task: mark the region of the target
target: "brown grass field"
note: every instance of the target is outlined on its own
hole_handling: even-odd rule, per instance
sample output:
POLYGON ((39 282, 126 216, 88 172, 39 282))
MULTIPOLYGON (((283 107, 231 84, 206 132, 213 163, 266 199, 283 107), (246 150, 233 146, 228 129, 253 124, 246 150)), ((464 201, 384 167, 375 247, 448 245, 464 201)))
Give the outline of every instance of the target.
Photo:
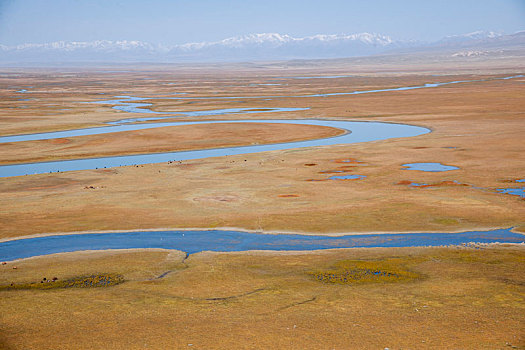
POLYGON ((304 253, 253 252, 249 253, 197 253, 184 260, 184 254, 174 251, 123 251, 71 253, 28 259, 0 267, 0 278, 4 284, 38 282, 45 277, 63 279, 96 274, 122 274, 126 282, 115 286, 92 288, 68 288, 13 290, 1 290, 0 307, 2 311, 2 343, 5 349, 143 349, 179 349, 191 347, 201 349, 385 349, 508 349, 524 347, 525 283, 523 271, 525 255, 523 248, 508 247, 480 248, 447 248, 349 249, 304 253), (340 273, 358 266, 394 272, 408 271, 411 278, 372 278, 342 283, 318 280, 316 273, 340 273))
MULTIPOLYGON (((499 193, 497 189, 523 187, 514 181, 525 178, 525 78, 491 80, 525 72, 523 61, 446 64, 358 65, 338 64, 315 67, 264 65, 258 67, 136 67, 125 73, 108 73, 101 69, 0 69, 0 136, 103 126, 105 122, 147 115, 129 114, 111 109, 109 105, 82 103, 108 99, 118 95, 150 97, 151 110, 170 113, 228 108, 310 107, 306 111, 220 115, 197 118, 177 117, 168 120, 232 120, 226 124, 171 127, 102 135, 0 144, 0 164, 208 148, 293 141, 338 135, 340 130, 318 126, 235 123, 240 119, 331 119, 403 123, 427 127, 433 131, 427 135, 357 144, 299 149, 169 163, 14 177, 0 179, 0 240, 46 234, 86 231, 234 227, 271 233, 290 232, 330 235, 347 233, 448 232, 512 227, 525 234, 525 201, 522 197, 499 193), (490 80, 417 90, 326 97, 249 99, 190 99, 194 97, 233 96, 286 96, 410 86, 439 81, 484 79, 490 80), (457 166, 459 170, 437 173, 403 170, 402 163, 435 162, 457 166), (338 79, 291 79, 292 75, 354 75, 338 79), (339 173, 365 175, 365 179, 332 181, 327 177, 339 173), (169 99, 183 92, 186 99, 169 99), (420 187, 409 186, 412 182, 428 184, 420 187)), ((279 252, 199 253, 186 257, 183 252, 155 250, 79 252, 24 259, 0 266, 0 349, 145 349, 498 349, 525 348, 525 249, 521 244, 469 247, 348 249, 286 253, 279 252)))

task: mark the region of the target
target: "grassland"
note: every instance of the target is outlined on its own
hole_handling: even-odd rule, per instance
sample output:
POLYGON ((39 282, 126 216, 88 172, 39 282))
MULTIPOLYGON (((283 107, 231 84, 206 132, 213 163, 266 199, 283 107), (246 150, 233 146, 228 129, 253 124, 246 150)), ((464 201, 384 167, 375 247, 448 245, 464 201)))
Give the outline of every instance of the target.
POLYGON ((81 136, 77 137, 35 141, 29 141, 9 143, 3 147, 4 156, 0 164, 10 164, 52 161, 71 159, 105 157, 149 153, 157 153, 201 149, 216 148, 298 141, 336 136, 341 134, 345 131, 329 127, 304 125, 252 123, 248 125, 240 123, 225 123, 227 124, 178 126, 144 130, 121 132, 99 135, 81 136))
POLYGON ((59 349, 92 349, 188 348, 189 344, 198 349, 267 348, 312 349, 429 348, 494 349, 521 348, 525 346, 523 327, 525 320, 525 281, 524 277, 525 251, 522 246, 471 248, 422 248, 354 249, 289 253, 267 252, 233 253, 197 253, 186 259, 184 254, 172 251, 122 251, 67 253, 12 262, 0 268, 0 284, 39 282, 43 277, 56 276, 59 280, 99 274, 120 274, 125 279, 124 283, 104 288, 60 288, 45 290, 0 290, 0 308, 2 312, 2 345, 7 349, 48 348, 59 349), (357 269, 391 272, 405 277, 397 278, 373 274, 355 283, 321 281, 315 276, 357 269))
MULTIPOLYGON (((515 181, 525 177, 524 110, 525 78, 465 83, 421 90, 313 98, 286 97, 262 99, 172 99, 174 93, 187 93, 186 97, 301 95, 418 85, 430 82, 501 77, 525 72, 524 62, 476 62, 462 66, 352 66, 346 65, 311 67, 278 66, 210 68, 146 67, 121 73, 84 69, 66 73, 58 70, 5 69, 1 72, 4 89, 0 89, 0 135, 5 135, 101 126, 130 116, 99 104, 85 104, 123 94, 156 98, 147 101, 156 112, 191 111, 224 108, 260 108, 261 114, 213 116, 178 120, 231 119, 232 123, 203 127, 163 128, 146 131, 13 144, 0 144, 1 164, 21 162, 152 152, 298 140, 336 135, 338 130, 310 126, 234 123, 240 118, 317 118, 404 123, 428 127, 433 133, 411 138, 169 163, 6 178, 0 179, 0 239, 61 232, 174 228, 236 227, 267 232, 297 232, 329 235, 364 232, 443 232, 510 227, 525 233, 525 202, 521 197, 498 193, 496 189, 522 186, 515 181), (439 162, 461 168, 450 172, 432 173, 403 170, 402 163, 439 162), (280 79, 281 85, 260 85, 287 75, 322 75, 352 75, 341 79, 280 79), (262 112, 274 107, 309 107, 309 110, 275 114, 262 112), (366 175, 360 180, 327 180, 333 174, 366 175), (416 188, 411 183, 428 184, 416 188)), ((520 245, 474 247, 361 249, 284 253, 277 252, 201 253, 188 256, 180 251, 146 250, 65 253, 0 264, 0 348, 11 349, 182 349, 282 348, 295 349, 437 349, 490 349, 525 348, 525 249, 520 245)))
MULTIPOLYGON (((525 230, 523 198, 496 192, 498 188, 519 187, 514 181, 525 177, 525 164, 521 159, 525 151, 523 118, 525 78, 459 84, 427 89, 321 98, 293 98, 237 100, 151 100, 153 109, 169 111, 243 107, 258 108, 283 107, 310 107, 308 111, 216 116, 207 118, 235 120, 241 118, 320 118, 407 123, 431 128, 433 132, 422 136, 361 144, 314 148, 143 166, 7 178, 0 181, 0 201, 10 204, 0 212, 0 238, 54 232, 197 227, 230 227, 277 232, 290 231, 308 233, 451 231, 506 227, 525 230), (458 166, 459 170, 436 173, 403 170, 402 163, 437 162, 458 166), (333 171, 368 176, 362 180, 326 181, 333 171), (416 188, 406 185, 412 182, 434 184, 416 188), (341 164, 339 159, 353 158, 359 163, 341 164)), ((29 93, 6 92, 1 120, 4 133, 37 131, 67 129, 75 122, 92 126, 123 118, 123 113, 95 104, 82 104, 77 101, 101 100, 101 91, 118 96, 131 80, 137 81, 130 94, 142 96, 184 92, 198 96, 294 95, 415 85, 430 82, 502 77, 498 74, 438 76, 406 74, 379 76, 373 74, 340 79, 284 80, 283 85, 248 88, 248 81, 263 82, 270 78, 247 76, 240 79, 221 73, 212 81, 204 72, 200 79, 177 72, 168 75, 164 72, 134 73, 111 76, 86 72, 68 87, 69 78, 58 75, 28 75, 25 79, 18 77, 7 83, 34 86, 29 93), (177 79, 181 82, 176 88, 166 83, 177 79), (15 101, 15 97, 30 97, 32 101, 15 101), (141 80, 146 75, 154 79, 141 80)), ((204 137, 204 127, 168 128, 102 137, 98 136, 0 145, 5 162, 10 162, 169 150, 247 144, 250 134, 263 143, 328 135, 335 132, 326 128, 290 126, 277 130, 277 126, 228 124, 210 127, 210 136, 204 137)))

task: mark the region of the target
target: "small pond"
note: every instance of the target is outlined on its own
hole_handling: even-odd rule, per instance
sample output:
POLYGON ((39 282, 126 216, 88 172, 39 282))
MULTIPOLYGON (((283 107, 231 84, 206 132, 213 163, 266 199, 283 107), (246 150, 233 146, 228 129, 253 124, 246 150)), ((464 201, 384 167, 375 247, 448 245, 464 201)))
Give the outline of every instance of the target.
POLYGON ((446 165, 444 165, 440 163, 409 163, 401 165, 407 168, 402 170, 414 170, 428 172, 441 172, 454 170, 458 170, 459 168, 454 166, 446 165))

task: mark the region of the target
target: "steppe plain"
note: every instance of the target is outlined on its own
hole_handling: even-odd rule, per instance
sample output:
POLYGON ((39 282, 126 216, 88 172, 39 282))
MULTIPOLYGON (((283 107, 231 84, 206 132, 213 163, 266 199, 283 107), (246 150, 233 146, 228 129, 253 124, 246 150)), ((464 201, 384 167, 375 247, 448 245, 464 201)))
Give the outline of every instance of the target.
MULTIPOLYGON (((289 232, 330 235, 390 232, 450 232, 514 227, 516 232, 525 232, 525 203, 522 197, 499 193, 497 189, 519 187, 516 181, 525 178, 524 143, 525 78, 495 79, 524 73, 525 67, 521 60, 371 65, 355 63, 324 65, 271 64, 211 67, 166 66, 75 69, 1 69, 0 136, 102 126, 107 122, 138 116, 111 109, 111 105, 85 103, 126 95, 150 98, 151 110, 170 113, 227 108, 249 108, 262 113, 217 115, 205 117, 173 117, 169 120, 232 120, 227 124, 171 127, 102 135, 0 144, 1 164, 206 148, 293 141, 338 135, 341 130, 318 126, 234 123, 240 119, 333 119, 403 123, 431 128, 431 133, 415 137, 346 145, 281 151, 178 162, 4 178, 0 179, 0 240, 47 234, 173 228, 238 228, 266 234, 289 232), (487 79, 426 89, 321 97, 285 97, 312 94, 391 88, 437 82, 487 79), (403 170, 402 163, 435 162, 457 166, 459 170, 435 173, 403 170), (326 180, 332 174, 366 175, 361 180, 326 180), (310 108, 296 112, 263 113, 264 109, 277 107, 310 108), (244 96, 230 99, 190 99, 216 96, 244 96), (342 78, 294 78, 338 75, 342 78), (410 183, 428 183, 417 188, 410 183)), ((1 322, 0 345, 7 349, 47 348, 64 349, 93 348, 269 348, 314 349, 525 348, 525 249, 520 245, 495 245, 464 247, 343 249, 307 252, 204 252, 186 256, 184 252, 156 250, 130 250, 66 253, 20 260, 0 266, 1 322), (40 288, 39 280, 57 277, 59 281, 105 275, 119 276, 119 284, 95 288, 40 288), (354 271, 386 271, 384 277, 363 278, 354 271)))

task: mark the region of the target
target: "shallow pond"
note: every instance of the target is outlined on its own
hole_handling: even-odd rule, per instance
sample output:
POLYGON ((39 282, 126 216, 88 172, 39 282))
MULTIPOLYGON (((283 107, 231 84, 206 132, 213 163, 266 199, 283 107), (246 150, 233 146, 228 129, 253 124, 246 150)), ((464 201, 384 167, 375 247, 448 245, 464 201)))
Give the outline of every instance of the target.
POLYGON ((520 196, 521 198, 525 198, 525 187, 520 187, 522 188, 514 188, 498 189, 496 190, 500 193, 513 195, 518 196, 520 196))
POLYGON ((458 170, 459 168, 454 166, 444 165, 440 163, 409 163, 401 165, 407 168, 402 170, 414 170, 428 172, 441 172, 454 170, 458 170))
POLYGON ((337 176, 332 176, 327 179, 332 180, 350 180, 363 179, 367 177, 363 175, 335 175, 337 176))

